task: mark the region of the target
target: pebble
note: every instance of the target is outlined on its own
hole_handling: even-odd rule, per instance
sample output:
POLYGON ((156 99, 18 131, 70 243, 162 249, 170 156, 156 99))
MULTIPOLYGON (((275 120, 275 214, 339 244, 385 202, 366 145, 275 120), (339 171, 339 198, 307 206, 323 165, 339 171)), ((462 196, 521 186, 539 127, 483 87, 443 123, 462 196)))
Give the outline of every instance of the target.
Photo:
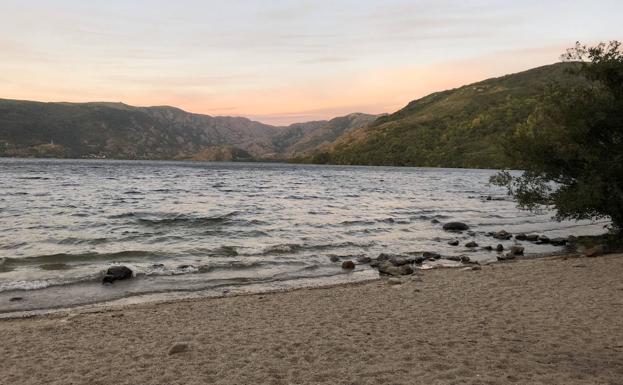
POLYGON ((171 355, 188 351, 189 347, 188 343, 187 343, 180 342, 176 343, 169 349, 168 354, 171 355))

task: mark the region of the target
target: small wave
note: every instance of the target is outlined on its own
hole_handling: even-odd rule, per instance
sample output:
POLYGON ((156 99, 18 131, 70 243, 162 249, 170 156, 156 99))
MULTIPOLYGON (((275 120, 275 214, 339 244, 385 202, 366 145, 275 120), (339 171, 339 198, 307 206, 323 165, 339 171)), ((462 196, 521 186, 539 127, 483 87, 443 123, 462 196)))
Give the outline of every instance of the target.
POLYGON ((101 238, 85 239, 70 237, 61 240, 57 243, 64 245, 78 245, 83 244, 96 245, 105 243, 109 241, 109 239, 107 238, 101 238))
POLYGON ((343 221, 339 223, 339 225, 346 226, 350 226, 367 225, 371 225, 375 223, 375 221, 367 220, 346 220, 348 221, 343 221))
MULTIPOLYGON (((28 244, 25 242, 12 242, 14 243, 9 243, 2 245, 0 245, 0 249, 4 250, 15 249, 20 248, 28 244)), ((2 264, 1 262, 0 265, 2 264)))
POLYGON ((40 265, 66 263, 88 262, 126 260, 141 259, 152 257, 160 257, 160 254, 148 251, 125 251, 109 253, 98 253, 94 252, 77 254, 60 253, 54 254, 34 256, 22 258, 14 258, 8 257, 4 259, 4 265, 9 266, 32 265, 40 265))
POLYGON ((178 214, 161 217, 139 217, 138 222, 144 225, 151 226, 205 226, 226 223, 239 213, 235 211, 230 213, 222 215, 210 217, 197 216, 185 214, 178 214))
POLYGON ((86 282, 92 282, 101 279, 102 273, 100 270, 90 275, 61 279, 37 280, 23 280, 4 282, 0 283, 0 292, 11 291, 23 291, 43 289, 54 286, 62 286, 86 282))
POLYGON ((269 246, 262 251, 261 255, 296 253, 303 251, 320 251, 350 247, 359 248, 364 248, 369 247, 375 244, 373 241, 364 243, 359 243, 347 241, 347 242, 320 244, 298 244, 294 243, 290 244, 281 244, 269 246))

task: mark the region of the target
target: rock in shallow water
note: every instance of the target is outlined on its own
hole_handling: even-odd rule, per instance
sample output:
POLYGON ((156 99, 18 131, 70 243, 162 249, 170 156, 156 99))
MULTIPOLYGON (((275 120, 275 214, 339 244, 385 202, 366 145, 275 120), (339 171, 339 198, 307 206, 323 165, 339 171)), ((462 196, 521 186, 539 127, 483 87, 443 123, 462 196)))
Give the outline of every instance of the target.
POLYGON ((478 247, 478 244, 476 242, 472 241, 467 243, 466 242, 465 247, 472 248, 478 247))
POLYGON ((559 238, 554 238, 550 239, 550 243, 555 246, 563 246, 567 244, 567 240, 566 238, 558 237, 559 238))
POLYGON ((360 256, 357 258, 357 262, 361 264, 365 264, 370 263, 372 259, 370 257, 364 256, 360 256))
POLYGON ((125 266, 111 266, 107 271, 105 275, 102 280, 103 283, 112 283, 118 280, 123 280, 132 278, 133 273, 131 269, 125 266))
POLYGON ((432 260, 436 260, 441 259, 441 255, 437 253, 433 252, 424 252, 423 251, 422 256, 425 259, 432 260))
POLYGON ((513 245, 510 250, 510 254, 515 255, 523 255, 524 251, 524 247, 516 245, 513 245))
POLYGON ((460 222, 449 222, 443 225, 443 230, 450 231, 465 231, 469 229, 469 227, 467 224, 460 222))
POLYGON ((513 235, 509 233, 504 230, 501 230, 494 234, 493 237, 500 240, 507 240, 511 238, 512 236, 513 235))
POLYGON ((355 267, 355 266, 354 262, 350 261, 344 261, 341 266, 343 270, 344 269, 348 269, 346 270, 354 269, 355 267))
POLYGON ((457 240, 452 240, 448 242, 448 245, 453 246, 457 246, 459 245, 459 241, 457 240))
POLYGON ((539 239, 539 235, 537 234, 530 234, 526 236, 526 240, 528 241, 535 242, 539 239))

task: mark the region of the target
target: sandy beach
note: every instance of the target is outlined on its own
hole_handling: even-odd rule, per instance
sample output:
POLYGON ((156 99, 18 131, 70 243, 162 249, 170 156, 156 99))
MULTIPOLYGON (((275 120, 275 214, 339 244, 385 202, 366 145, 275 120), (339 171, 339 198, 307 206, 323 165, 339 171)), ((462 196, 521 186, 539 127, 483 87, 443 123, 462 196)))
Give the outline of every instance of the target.
POLYGON ((61 314, 0 321, 0 384, 481 384, 623 384, 623 255, 608 255, 595 258, 557 257, 521 260, 485 266, 480 270, 440 269, 421 272, 394 286, 385 280, 327 288, 302 289, 285 292, 109 308, 87 313, 76 310, 61 314))

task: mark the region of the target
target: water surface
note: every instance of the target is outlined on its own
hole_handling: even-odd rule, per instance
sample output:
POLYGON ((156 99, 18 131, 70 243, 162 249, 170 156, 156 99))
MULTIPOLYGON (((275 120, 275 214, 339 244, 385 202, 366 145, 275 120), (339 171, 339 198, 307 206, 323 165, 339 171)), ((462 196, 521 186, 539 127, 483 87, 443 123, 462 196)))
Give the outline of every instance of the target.
MULTIPOLYGON (((0 312, 102 301, 146 293, 205 290, 215 291, 247 286, 278 287, 297 280, 322 284, 370 278, 376 273, 365 266, 358 266, 355 272, 345 272, 329 257, 336 256, 343 260, 364 256, 375 257, 380 253, 408 253, 432 251, 447 255, 466 255, 480 261, 495 260, 495 252, 448 246, 448 240, 459 239, 462 245, 473 239, 482 246, 500 243, 486 236, 486 232, 504 229, 510 232, 533 231, 553 237, 603 232, 603 223, 553 222, 550 212, 535 214, 518 210, 501 189, 487 183, 494 170, 480 170, 263 164, 88 160, 46 160, 0 159, 0 312), (136 271, 137 279, 107 287, 99 284, 103 271, 113 264, 124 264, 136 271), (468 223, 474 233, 452 234, 441 230, 441 223, 456 220, 468 223), (23 297, 21 301, 8 301, 15 297, 23 297)), ((552 252, 559 249, 550 245, 525 244, 528 253, 552 252)))

